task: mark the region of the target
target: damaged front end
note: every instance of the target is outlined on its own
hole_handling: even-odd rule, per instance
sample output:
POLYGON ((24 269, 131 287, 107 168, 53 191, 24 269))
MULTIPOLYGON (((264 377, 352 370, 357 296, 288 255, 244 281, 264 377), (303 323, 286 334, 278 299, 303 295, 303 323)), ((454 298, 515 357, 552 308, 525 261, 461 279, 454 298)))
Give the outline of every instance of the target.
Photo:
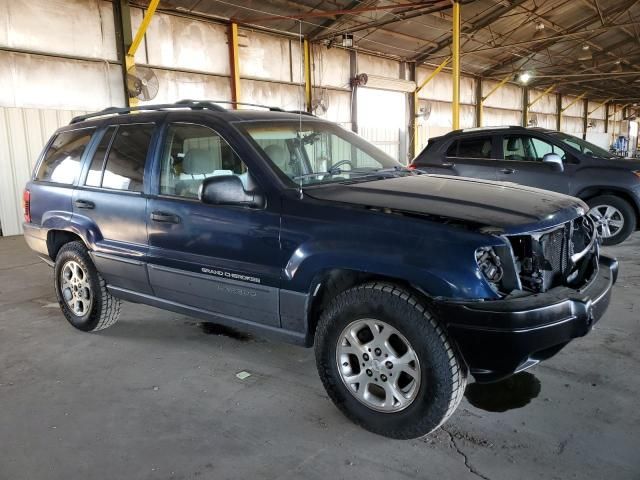
POLYGON ((483 275, 501 297, 512 295, 534 294, 543 293, 560 286, 579 288, 587 283, 594 276, 598 269, 599 249, 598 235, 595 225, 589 216, 585 215, 550 229, 523 234, 502 236, 509 242, 501 247, 494 247, 490 253, 480 248, 476 253, 476 259, 483 275))

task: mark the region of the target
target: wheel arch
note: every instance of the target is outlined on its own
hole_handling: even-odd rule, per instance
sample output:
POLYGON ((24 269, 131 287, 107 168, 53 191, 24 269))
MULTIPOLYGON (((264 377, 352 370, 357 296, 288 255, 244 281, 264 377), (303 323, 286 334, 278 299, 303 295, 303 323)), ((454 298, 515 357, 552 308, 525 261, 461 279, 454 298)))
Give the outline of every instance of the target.
POLYGON ((636 215, 636 220, 640 225, 640 206, 631 194, 626 190, 619 188, 607 186, 594 186, 592 187, 588 187, 580 191, 576 196, 582 200, 587 201, 598 196, 607 195, 616 196, 624 200, 631 205, 636 215))
POLYGON ((328 268, 314 275, 309 293, 306 312, 307 328, 307 346, 313 346, 316 329, 321 315, 332 299, 341 293, 358 285, 373 281, 387 282, 398 286, 417 296, 426 303, 430 302, 431 296, 418 286, 402 278, 350 268, 328 268))

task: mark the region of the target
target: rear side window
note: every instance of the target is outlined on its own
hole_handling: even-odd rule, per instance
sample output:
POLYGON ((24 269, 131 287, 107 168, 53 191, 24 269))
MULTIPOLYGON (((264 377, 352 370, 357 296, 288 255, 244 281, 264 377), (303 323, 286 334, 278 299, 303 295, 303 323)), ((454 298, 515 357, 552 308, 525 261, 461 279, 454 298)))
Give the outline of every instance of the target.
POLYGON ((78 177, 81 169, 81 158, 96 128, 90 128, 88 129, 76 130, 63 132, 57 135, 45 154, 36 176, 36 180, 52 182, 64 184, 73 184, 78 177))
POLYGON ((473 137, 455 141, 448 149, 446 155, 447 157, 468 158, 488 159, 492 158, 492 137, 473 137))
POLYGON ((137 192, 143 192, 143 185, 144 171, 147 154, 154 128, 154 124, 135 124, 131 125, 119 125, 117 131, 109 150, 104 169, 101 186, 105 188, 137 192))
POLYGON ((97 187, 101 186, 104 163, 105 157, 117 126, 111 126, 106 130, 93 156, 87 176, 85 184, 89 186, 93 186, 97 187))

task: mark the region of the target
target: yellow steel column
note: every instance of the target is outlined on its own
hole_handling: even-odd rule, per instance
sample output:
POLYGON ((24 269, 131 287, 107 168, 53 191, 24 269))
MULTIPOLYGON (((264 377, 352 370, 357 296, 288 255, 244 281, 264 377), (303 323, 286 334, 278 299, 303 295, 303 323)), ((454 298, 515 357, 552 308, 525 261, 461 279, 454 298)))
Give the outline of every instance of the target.
POLYGON ((312 95, 311 72, 311 52, 310 45, 307 39, 305 39, 303 47, 304 47, 304 71, 305 93, 305 108, 310 114, 312 110, 312 95))
POLYGON ((460 5, 458 1, 454 0, 453 5, 452 47, 452 73, 453 87, 452 110, 452 126, 454 130, 460 129, 460 5))
MULTIPOLYGON (((151 0, 147 10, 132 42, 125 56, 125 66, 127 71, 133 67, 134 67, 135 63, 134 57, 137 50, 144 37, 144 36, 159 3, 159 0, 151 0)), ((135 98, 129 98, 129 106, 136 106, 138 103, 138 99, 134 97, 135 98)))
MULTIPOLYGON (((229 25, 228 35, 229 55, 231 80, 231 98, 232 102, 240 102, 240 78, 239 55, 239 47, 238 24, 234 22, 229 25)), ((234 103, 232 108, 237 109, 238 105, 234 103)))

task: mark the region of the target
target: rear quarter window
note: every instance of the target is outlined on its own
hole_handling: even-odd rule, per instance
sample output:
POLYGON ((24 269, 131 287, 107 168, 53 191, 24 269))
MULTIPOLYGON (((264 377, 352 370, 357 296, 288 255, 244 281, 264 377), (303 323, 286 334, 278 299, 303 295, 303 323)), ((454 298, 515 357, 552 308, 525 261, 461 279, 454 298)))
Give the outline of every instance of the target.
POLYGON ((96 128, 86 128, 88 129, 75 130, 62 132, 56 135, 46 152, 36 174, 36 180, 65 184, 73 184, 78 178, 81 168, 81 158, 96 128))

